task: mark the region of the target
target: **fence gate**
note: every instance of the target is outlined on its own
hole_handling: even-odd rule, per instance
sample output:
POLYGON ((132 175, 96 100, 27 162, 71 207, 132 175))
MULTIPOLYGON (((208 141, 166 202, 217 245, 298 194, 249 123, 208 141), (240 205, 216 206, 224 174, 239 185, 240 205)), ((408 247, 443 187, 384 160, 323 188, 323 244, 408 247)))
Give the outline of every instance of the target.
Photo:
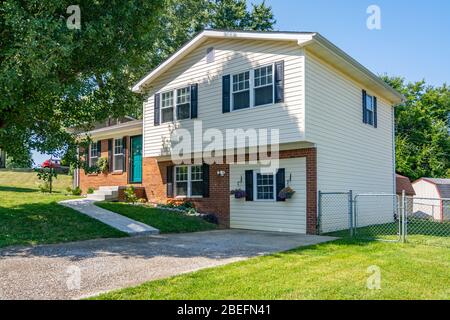
POLYGON ((401 203, 402 198, 394 194, 356 194, 353 201, 354 209, 354 216, 353 233, 354 237, 362 239, 374 239, 388 241, 397 241, 404 240, 405 230, 405 216, 403 208, 405 206, 401 203))
POLYGON ((338 236, 351 236, 351 231, 353 226, 353 222, 352 192, 319 192, 318 211, 318 224, 317 229, 320 234, 327 234, 332 233, 338 236))

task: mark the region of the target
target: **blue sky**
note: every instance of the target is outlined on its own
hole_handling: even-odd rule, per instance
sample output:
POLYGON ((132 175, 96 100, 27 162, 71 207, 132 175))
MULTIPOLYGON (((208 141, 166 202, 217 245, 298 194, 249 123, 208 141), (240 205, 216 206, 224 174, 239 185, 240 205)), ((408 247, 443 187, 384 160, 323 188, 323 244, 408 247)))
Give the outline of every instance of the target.
MULTIPOLYGON (((409 82, 424 79, 430 84, 435 85, 450 84, 450 0, 431 0, 427 1, 407 0, 266 0, 266 4, 271 5, 277 21, 276 29, 284 31, 313 31, 321 33, 325 37, 375 73, 404 76, 409 82), (369 30, 366 25, 366 21, 369 15, 365 12, 370 5, 378 5, 381 10, 381 30, 369 30)), ((262 1, 256 0, 251 2, 259 3, 262 1)))
MULTIPOLYGON (((427 1, 407 0, 266 0, 267 5, 272 6, 277 22, 276 29, 284 31, 314 31, 320 33, 376 74, 400 75, 409 81, 416 81, 424 79, 431 85, 441 85, 445 82, 450 84, 450 0, 431 0, 427 1), (366 25, 366 21, 369 15, 365 12, 370 5, 378 5, 381 10, 381 30, 369 30, 366 25)), ((42 163, 48 156, 32 153, 36 165, 42 163)), ((248 1, 260 4, 260 0, 248 1)))

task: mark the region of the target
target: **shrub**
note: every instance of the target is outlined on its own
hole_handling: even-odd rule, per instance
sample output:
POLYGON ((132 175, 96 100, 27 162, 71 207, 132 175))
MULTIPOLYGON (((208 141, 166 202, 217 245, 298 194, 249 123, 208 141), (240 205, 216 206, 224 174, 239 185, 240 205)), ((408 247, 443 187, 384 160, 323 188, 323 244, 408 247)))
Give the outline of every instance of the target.
POLYGON ((76 188, 72 189, 72 195, 78 196, 81 195, 82 191, 80 187, 77 186, 76 188))
POLYGON ((135 188, 132 186, 128 186, 124 191, 125 201, 129 203, 133 203, 133 204, 137 202, 138 200, 138 199, 135 193, 135 188))
POLYGON ((209 214, 204 214, 200 216, 202 219, 210 223, 218 225, 219 223, 219 221, 216 215, 211 213, 207 213, 209 214))
POLYGON ((104 157, 100 157, 97 162, 97 166, 99 171, 103 173, 107 173, 109 170, 109 168, 108 159, 104 157))
POLYGON ((93 194, 94 192, 94 188, 90 187, 89 187, 87 191, 87 194, 93 194))
POLYGON ((50 192, 50 184, 46 181, 43 183, 38 185, 39 189, 42 193, 46 193, 50 192))

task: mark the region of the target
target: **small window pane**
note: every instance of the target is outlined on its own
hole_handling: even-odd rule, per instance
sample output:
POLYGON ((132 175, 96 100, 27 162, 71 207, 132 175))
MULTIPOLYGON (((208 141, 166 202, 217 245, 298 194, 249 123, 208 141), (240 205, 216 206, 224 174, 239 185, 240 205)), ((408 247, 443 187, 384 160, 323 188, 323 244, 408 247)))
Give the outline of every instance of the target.
POLYGON ((192 166, 191 169, 191 180, 194 181, 201 181, 203 179, 202 174, 202 166, 192 166))
POLYGON ((190 104, 183 104, 181 105, 177 105, 177 120, 189 119, 190 117, 190 104))
POLYGON ((122 143, 123 143, 122 139, 115 139, 114 142, 114 154, 122 154, 123 152, 123 148, 122 143))
POLYGON ((191 190, 192 196, 202 196, 203 194, 203 181, 193 181, 191 185, 191 190))
POLYGON ((244 91, 242 92, 234 93, 233 96, 233 109, 236 110, 248 108, 250 107, 250 92, 248 91, 244 91))
POLYGON ((248 72, 241 73, 237 75, 233 75, 233 92, 247 90, 249 89, 250 85, 249 77, 250 73, 247 71, 248 72))
POLYGON ((273 87, 271 86, 267 86, 265 87, 256 88, 255 91, 255 98, 254 96, 255 102, 255 106, 263 105, 268 104, 272 104, 273 102, 273 87))
POLYGON ((255 87, 264 86, 273 84, 272 74, 273 70, 272 65, 264 67, 257 69, 255 69, 254 74, 254 79, 255 87))
POLYGON ((161 106, 162 108, 171 107, 173 106, 173 91, 168 92, 162 93, 161 102, 161 106))
POLYGON ((177 105, 180 104, 190 103, 190 87, 186 87, 177 90, 177 105))
POLYGON ((165 108, 161 110, 162 114, 162 123, 169 122, 173 121, 173 107, 171 108, 165 108))
POLYGON ((114 158, 113 166, 114 166, 113 170, 116 171, 122 171, 123 169, 123 160, 124 156, 122 155, 115 155, 114 158))
POLYGON ((188 188, 188 182, 177 182, 176 185, 176 195, 179 196, 187 196, 187 190, 188 192, 187 186, 188 188))

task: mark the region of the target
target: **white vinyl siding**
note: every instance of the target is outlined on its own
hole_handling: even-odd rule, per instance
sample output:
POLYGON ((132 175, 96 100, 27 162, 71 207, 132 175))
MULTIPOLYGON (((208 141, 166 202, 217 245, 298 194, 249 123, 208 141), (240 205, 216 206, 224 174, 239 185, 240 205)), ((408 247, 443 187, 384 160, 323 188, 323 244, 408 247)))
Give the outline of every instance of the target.
MULTIPOLYGON (((316 143, 317 151, 317 164, 318 190, 325 192, 340 192, 352 190, 356 193, 384 193, 391 194, 395 193, 394 183, 393 138, 392 126, 393 118, 393 109, 385 100, 378 96, 378 128, 376 129, 363 123, 362 106, 362 86, 326 63, 307 52, 306 61, 306 78, 305 82, 306 102, 306 140, 316 143)), ((393 220, 393 200, 387 198, 380 201, 373 214, 378 222, 383 222, 381 215, 385 216, 385 222, 393 220)), ((342 228, 347 228, 347 217, 342 216, 342 228)), ((368 89, 367 94, 374 95, 368 89)), ((337 205, 335 209, 340 210, 337 205)))
MULTIPOLYGON (((293 42, 232 40, 228 39, 217 40, 211 39, 201 45, 180 62, 167 71, 154 81, 144 103, 144 148, 146 157, 166 155, 170 154, 170 137, 174 127, 173 123, 163 123, 157 127, 153 125, 154 112, 153 108, 155 92, 164 92, 181 88, 190 83, 198 83, 198 120, 202 120, 203 130, 214 128, 221 130, 239 128, 246 129, 251 128, 280 129, 280 143, 302 141, 304 137, 304 118, 303 85, 302 71, 304 67, 303 51, 293 42), (222 114, 222 76, 235 74, 274 64, 278 61, 284 61, 285 67, 285 103, 278 103, 222 114), (214 47, 215 55, 214 62, 206 63, 206 49, 210 47, 214 47)), ((174 123, 177 128, 183 128, 193 132, 194 119, 174 123)))
POLYGON ((413 183, 413 187, 416 194, 414 197, 413 206, 413 214, 420 214, 418 213, 426 214, 438 221, 441 219, 442 207, 442 203, 439 199, 440 195, 435 184, 429 182, 424 180, 420 180, 413 183), (424 198, 426 199, 419 199, 424 198))
MULTIPOLYGON (((305 158, 288 159, 280 160, 280 168, 284 168, 286 176, 292 178, 290 185, 296 192, 292 198, 284 202, 270 201, 245 201, 245 199, 235 199, 233 195, 230 198, 230 224, 231 228, 269 231, 299 233, 302 234, 306 233, 306 162, 305 158)), ((260 168, 258 165, 237 165, 230 165, 230 191, 234 189, 244 189, 245 173, 246 170, 254 170, 254 176, 260 168)), ((253 197, 256 199, 256 192, 253 197)))

